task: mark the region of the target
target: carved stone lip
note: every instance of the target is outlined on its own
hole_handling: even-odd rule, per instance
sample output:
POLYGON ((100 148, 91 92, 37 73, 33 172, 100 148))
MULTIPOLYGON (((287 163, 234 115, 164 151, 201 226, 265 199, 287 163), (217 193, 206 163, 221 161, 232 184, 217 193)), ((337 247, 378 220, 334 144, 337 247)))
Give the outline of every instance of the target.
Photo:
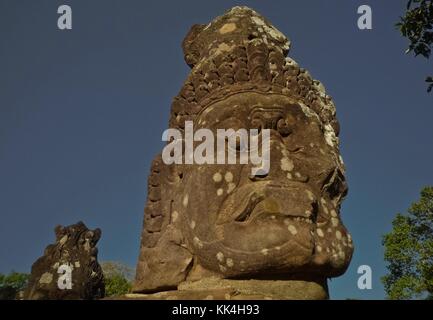
POLYGON ((241 223, 248 223, 273 217, 273 219, 280 221, 282 219, 289 219, 298 222, 302 222, 308 224, 313 223, 313 219, 309 216, 304 215, 299 213, 287 213, 289 212, 273 213, 269 212, 256 207, 244 220, 240 220, 239 217, 234 220, 241 223))
MULTIPOLYGON (((262 218, 277 218, 292 219, 300 222, 304 222, 310 224, 315 222, 315 217, 317 213, 315 210, 303 210, 303 212, 294 208, 280 208, 279 204, 283 203, 285 192, 293 190, 295 186, 287 184, 280 184, 267 182, 265 186, 249 193, 239 205, 228 215, 224 212, 225 208, 224 207, 216 222, 218 226, 225 223, 238 223, 247 224, 262 218)), ((234 207, 227 206, 232 209, 234 207)))

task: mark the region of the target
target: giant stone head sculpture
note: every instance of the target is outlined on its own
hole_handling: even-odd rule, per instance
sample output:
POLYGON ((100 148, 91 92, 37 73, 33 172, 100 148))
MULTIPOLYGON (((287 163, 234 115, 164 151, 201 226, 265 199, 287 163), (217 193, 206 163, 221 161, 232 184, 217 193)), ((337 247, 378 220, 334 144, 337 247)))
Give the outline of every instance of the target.
POLYGON ((151 292, 175 288, 186 280, 198 280, 208 277, 254 279, 325 279, 343 274, 351 259, 353 248, 351 238, 340 218, 340 205, 347 192, 344 164, 339 154, 339 127, 333 102, 321 83, 313 78, 293 60, 287 57, 290 45, 288 39, 259 14, 247 7, 235 7, 206 25, 194 25, 183 42, 185 59, 192 70, 180 92, 173 100, 169 127, 184 130, 186 121, 193 121, 195 130, 206 128, 216 133, 217 129, 270 129, 270 169, 266 174, 251 175, 251 164, 164 164, 159 154, 153 162, 148 183, 148 194, 135 287, 135 292, 151 292))

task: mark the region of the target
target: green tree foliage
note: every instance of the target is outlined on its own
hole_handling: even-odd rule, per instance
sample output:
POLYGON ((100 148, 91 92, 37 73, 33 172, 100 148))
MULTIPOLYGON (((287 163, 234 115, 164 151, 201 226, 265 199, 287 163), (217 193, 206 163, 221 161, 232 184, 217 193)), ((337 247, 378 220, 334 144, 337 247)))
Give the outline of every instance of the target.
POLYGON ((125 294, 131 291, 132 284, 132 280, 134 272, 131 268, 124 264, 120 262, 112 261, 107 261, 100 263, 104 274, 105 288, 105 292, 106 296, 117 296, 125 294))
MULTIPOLYGON (((433 43, 433 0, 409 0, 407 4, 407 10, 404 17, 400 17, 400 21, 396 25, 399 29, 402 35, 410 40, 410 43, 406 53, 413 52, 416 56, 421 55, 429 59, 431 54, 433 43)), ((425 79, 428 84, 428 92, 433 91, 433 77, 430 76, 425 79)))
POLYGON ((26 286, 30 275, 24 273, 20 273, 12 271, 9 275, 0 274, 0 300, 8 299, 9 300, 15 299, 18 293, 23 290, 26 286))
POLYGON ((420 298, 433 299, 433 187, 425 187, 421 192, 421 196, 419 201, 412 204, 406 215, 398 214, 392 223, 393 227, 392 231, 384 236, 383 241, 385 248, 385 261, 387 262, 388 274, 382 278, 388 298, 393 299, 409 299, 420 298))
POLYGON ((127 293, 130 292, 131 286, 131 284, 127 279, 120 275, 116 275, 109 277, 105 278, 105 294, 107 297, 112 296, 119 296, 127 293))

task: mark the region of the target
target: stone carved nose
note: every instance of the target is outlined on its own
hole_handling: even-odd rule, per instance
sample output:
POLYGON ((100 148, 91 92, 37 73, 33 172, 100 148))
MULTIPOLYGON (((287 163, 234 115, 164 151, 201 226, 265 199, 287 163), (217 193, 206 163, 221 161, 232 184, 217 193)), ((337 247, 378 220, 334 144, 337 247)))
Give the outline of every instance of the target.
POLYGON ((251 122, 252 128, 260 130, 267 129, 277 131, 280 135, 284 137, 289 135, 292 131, 286 120, 286 115, 283 108, 277 107, 271 108, 255 107, 252 112, 251 117, 251 122))

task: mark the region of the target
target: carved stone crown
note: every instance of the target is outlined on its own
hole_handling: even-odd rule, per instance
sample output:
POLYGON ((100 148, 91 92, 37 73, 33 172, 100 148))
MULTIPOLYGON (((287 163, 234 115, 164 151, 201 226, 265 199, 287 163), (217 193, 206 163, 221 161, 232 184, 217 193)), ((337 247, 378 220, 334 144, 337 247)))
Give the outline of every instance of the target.
POLYGON ((183 129, 185 121, 193 120, 199 112, 213 102, 235 93, 250 91, 283 94, 299 101, 316 113, 324 125, 330 125, 338 137, 339 127, 335 112, 335 107, 331 97, 327 95, 323 86, 319 81, 313 79, 307 70, 302 68, 292 59, 287 56, 290 46, 289 40, 263 17, 250 8, 244 7, 235 7, 213 21, 207 25, 194 25, 184 40, 183 45, 185 60, 192 70, 180 91, 173 101, 169 126, 173 128, 183 129))

